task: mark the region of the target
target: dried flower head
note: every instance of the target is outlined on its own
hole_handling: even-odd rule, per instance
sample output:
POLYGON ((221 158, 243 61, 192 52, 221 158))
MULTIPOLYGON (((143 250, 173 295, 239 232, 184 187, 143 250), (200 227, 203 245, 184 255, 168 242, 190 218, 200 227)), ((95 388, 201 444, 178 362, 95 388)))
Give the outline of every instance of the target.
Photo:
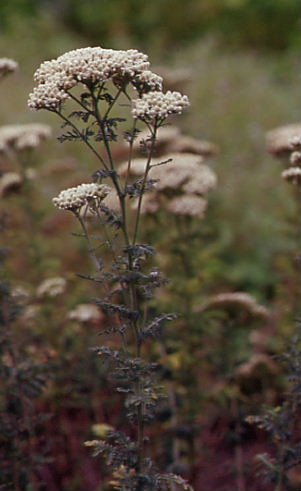
POLYGON ((60 295, 64 292, 66 288, 66 284, 67 284, 65 279, 60 277, 52 277, 54 278, 49 278, 45 280, 38 286, 36 294, 37 294, 37 297, 41 297, 46 296, 54 297, 60 295))
POLYGON ((209 308, 221 307, 230 306, 234 307, 236 306, 245 308, 251 314, 255 316, 263 317, 265 318, 269 316, 269 311, 263 306, 257 303, 256 299, 251 295, 247 293, 243 292, 229 292, 215 295, 206 302, 200 309, 203 310, 209 308))
MULTIPOLYGON (((118 172, 121 176, 125 176, 129 171, 129 175, 134 176, 136 176, 143 175, 145 170, 147 161, 146 158, 135 158, 137 159, 132 159, 131 161, 130 168, 128 165, 128 161, 123 162, 118 168, 118 172)), ((156 160, 152 158, 152 160, 153 165, 156 160)))
MULTIPOLYGON (((175 126, 169 125, 158 128, 156 138, 155 149, 156 147, 156 152, 164 152, 170 143, 174 141, 179 138, 181 133, 179 128, 175 126)), ((139 133, 138 138, 134 139, 133 149, 137 151, 144 149, 144 145, 150 146, 150 138, 149 129, 145 129, 139 133)))
POLYGON ((172 199, 168 202, 166 206, 167 210, 174 214, 179 215, 185 215, 199 218, 203 218, 207 207, 207 200, 201 197, 194 194, 183 194, 185 195, 178 196, 172 199))
POLYGON ((290 157, 290 164, 293 166, 297 166, 301 164, 301 152, 299 151, 293 151, 290 157))
POLYGON ((55 206, 60 209, 65 210, 70 210, 74 211, 79 209, 83 206, 92 202, 90 201, 102 200, 110 193, 111 189, 109 186, 103 184, 93 183, 86 183, 88 184, 83 184, 61 191, 59 195, 52 200, 55 206))
POLYGON ((299 167, 290 167, 282 172, 281 175, 283 179, 288 181, 294 184, 301 184, 301 168, 299 167))
POLYGON ((18 189, 21 187, 23 180, 20 174, 13 172, 8 172, 4 174, 3 174, 0 179, 0 196, 2 197, 9 193, 18 189))
POLYGON ((269 373, 279 373, 279 368, 275 362, 271 357, 266 354, 262 353, 254 353, 249 360, 243 363, 237 368, 235 372, 237 376, 245 378, 256 376, 260 376, 262 379, 262 368, 269 373))
POLYGON ((68 319, 73 320, 84 323, 97 323, 102 320, 104 316, 103 314, 97 306, 92 304, 79 304, 76 308, 71 311, 67 314, 68 319))
POLYGON ((183 191, 187 193, 205 194, 216 187, 217 183, 217 179, 215 173, 207 165, 203 164, 199 164, 197 169, 182 187, 183 191))
POLYGON ((289 141, 289 146, 290 150, 301 150, 301 127, 299 133, 299 134, 292 136, 289 141))
POLYGON ((48 125, 36 123, 31 124, 19 125, 8 125, 0 127, 0 152, 6 152, 12 149, 19 151, 30 149, 37 147, 43 141, 51 136, 51 129, 48 125))
POLYGON ((268 151, 275 156, 280 156, 285 155, 292 150, 292 142, 295 138, 300 140, 301 129, 301 125, 299 123, 295 123, 279 127, 273 130, 270 130, 266 135, 266 146, 268 151))
MULTIPOLYGON (((201 156, 192 154, 184 154, 177 153, 173 154, 168 154, 161 158, 156 158, 152 159, 152 167, 149 173, 150 177, 158 181, 155 185, 156 191, 162 191, 172 189, 180 189, 186 194, 198 194, 202 195, 207 193, 216 187, 217 181, 216 175, 211 168, 204 164, 201 156), (170 161, 161 165, 159 165, 162 161, 170 161)), ((138 158, 132 160, 129 172, 131 176, 136 176, 143 175, 146 167, 146 158, 138 158)), ((124 176, 128 171, 128 162, 123 162, 119 168, 119 173, 124 176)))
POLYGON ((191 153, 200 155, 204 157, 207 157, 215 155, 218 153, 218 149, 217 145, 205 140, 199 140, 189 136, 182 135, 178 138, 173 139, 168 147, 168 151, 172 152, 185 153, 191 153))
POLYGON ((185 108, 187 108, 190 104, 187 96, 177 92, 168 91, 165 93, 159 91, 143 94, 140 99, 136 99, 132 101, 132 114, 134 118, 139 118, 145 121, 152 122, 155 120, 163 120, 172 114, 181 114, 185 108))
POLYGON ((18 69, 18 63, 15 61, 11 59, 7 58, 3 57, 5 58, 0 58, 0 79, 5 77, 7 75, 14 72, 18 69))
MULTIPOLYGON (((151 215, 157 213, 161 207, 160 197, 159 197, 158 193, 151 192, 144 195, 143 198, 140 211, 142 215, 151 215)), ((138 201, 134 201, 132 208, 133 209, 137 209, 138 205, 138 201)))
POLYGON ((66 100, 69 96, 68 91, 79 83, 104 82, 112 80, 115 85, 123 87, 128 83, 132 83, 139 92, 153 90, 161 90, 162 86, 162 78, 148 70, 149 69, 148 56, 136 50, 120 50, 104 49, 100 47, 89 47, 70 51, 53 60, 44 62, 35 73, 34 77, 38 85, 29 96, 28 106, 32 109, 39 109, 43 108, 52 110, 58 108, 62 102, 66 100))
POLYGON ((120 212, 120 202, 118 196, 118 195, 115 189, 112 189, 109 193, 104 199, 104 200, 103 204, 109 208, 111 210, 118 213, 120 212))
POLYGON ((149 70, 145 70, 136 76, 132 81, 134 88, 136 88, 139 93, 145 93, 151 91, 161 91, 162 89, 163 80, 162 77, 154 73, 149 70))

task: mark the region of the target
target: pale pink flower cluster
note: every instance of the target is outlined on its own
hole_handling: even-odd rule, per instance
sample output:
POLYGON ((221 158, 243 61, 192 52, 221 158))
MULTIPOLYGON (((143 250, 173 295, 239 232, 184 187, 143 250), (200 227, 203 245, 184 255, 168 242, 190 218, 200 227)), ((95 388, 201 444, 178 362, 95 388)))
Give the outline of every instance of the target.
POLYGON ((65 100, 69 97, 68 90, 75 86, 79 83, 104 82, 111 80, 118 86, 122 86, 130 82, 136 87, 145 90, 161 90, 162 86, 162 78, 148 70, 149 69, 148 56, 136 50, 120 50, 104 49, 100 47, 89 47, 70 51, 53 60, 44 62, 35 73, 34 77, 38 85, 29 96, 28 106, 32 109, 55 109, 65 100))
POLYGON ((294 184, 301 184, 301 168, 299 167, 290 167, 282 172, 281 175, 283 179, 293 183, 294 184))
POLYGON ((289 144, 289 148, 292 152, 290 156, 290 167, 283 171, 281 175, 283 179, 288 181, 294 184, 301 185, 301 138, 300 134, 290 139, 289 144))
POLYGON ((64 278, 60 277, 52 277, 54 278, 49 278, 44 280, 38 287, 36 293, 38 298, 39 297, 47 296, 54 297, 60 295, 65 291, 67 284, 66 280, 64 278))
POLYGON ((83 184, 61 191, 57 197, 53 198, 53 202, 56 207, 63 210, 78 210, 83 206, 90 203, 95 200, 102 200, 110 193, 111 189, 109 186, 103 184, 93 183, 86 183, 88 184, 83 184))
POLYGON ((217 294, 211 297, 201 308, 195 310, 204 310, 209 308, 213 308, 226 305, 233 306, 238 306, 242 307, 248 311, 254 316, 269 317, 269 312, 266 307, 259 304, 255 298, 251 295, 247 293, 243 292, 229 292, 217 294))
MULTIPOLYGON (((217 181, 216 175, 210 167, 203 163, 203 158, 198 155, 181 153, 183 154, 168 154, 160 158, 156 158, 152 160, 152 166, 149 172, 149 178, 156 180, 153 191, 146 194, 143 198, 141 210, 141 214, 155 214, 160 208, 164 208, 173 214, 184 215, 201 218, 203 217, 207 207, 207 201, 203 196, 216 187, 217 181), (162 164, 162 160, 166 162, 162 164)), ((139 158, 132 160, 130 168, 130 175, 135 176, 144 175, 146 164, 146 159, 139 158)), ((122 175, 126 174, 128 169, 128 163, 124 162, 119 168, 119 173, 122 175)), ((138 207, 135 202, 133 208, 138 207)))
POLYGON ((168 91, 165 93, 159 91, 151 92, 142 95, 141 99, 136 99, 132 101, 132 114, 134 118, 139 118, 143 120, 152 121, 156 119, 159 120, 163 120, 172 114, 181 114, 185 108, 187 108, 190 104, 187 96, 177 92, 168 91))
POLYGON ((167 210, 174 214, 179 215, 187 215, 195 217, 202 218, 204 215, 207 208, 207 200, 202 197, 198 196, 194 194, 182 194, 184 195, 174 197, 168 202, 166 206, 167 210))
POLYGON ((145 70, 135 77, 132 82, 134 86, 139 92, 158 91, 162 90, 162 85, 163 81, 162 77, 154 73, 149 70, 145 70))
POLYGON ((73 320, 84 323, 96 323, 100 321, 101 321, 104 316, 103 314, 97 306, 92 304, 79 304, 76 308, 71 311, 67 314, 68 319, 73 320))
MULTIPOLYGON (((193 193, 202 195, 207 193, 216 187, 217 183, 217 179, 215 174, 209 166, 203 163, 203 158, 199 155, 184 153, 172 153, 160 158, 152 158, 152 167, 149 173, 149 177, 158 181, 155 185, 156 191, 162 191, 170 189, 180 189, 187 193, 193 193), (171 161, 164 164, 160 165, 161 161, 171 161)), ((136 176, 143 175, 146 167, 146 158, 138 158, 131 161, 130 174, 136 176)), ((125 162, 119 166, 119 172, 122 176, 127 173, 128 163, 125 162)))
POLYGON ((15 61, 11 59, 4 57, 5 58, 0 58, 0 79, 11 73, 15 72, 18 68, 18 63, 15 61))
POLYGON ((0 152, 5 152, 11 149, 15 150, 20 151, 37 147, 41 142, 51 136, 51 129, 48 125, 37 123, 31 123, 33 124, 17 125, 7 125, 0 127, 0 152))

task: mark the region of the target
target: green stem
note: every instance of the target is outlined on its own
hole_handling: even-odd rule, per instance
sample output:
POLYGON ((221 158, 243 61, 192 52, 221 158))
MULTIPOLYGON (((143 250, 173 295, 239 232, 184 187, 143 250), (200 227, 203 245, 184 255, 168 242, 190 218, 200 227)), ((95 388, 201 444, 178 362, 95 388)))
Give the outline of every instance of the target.
POLYGON ((63 114, 58 111, 53 111, 70 126, 75 130, 77 134, 81 139, 90 149, 102 164, 106 170, 109 170, 107 165, 101 156, 94 148, 89 142, 81 133, 74 123, 63 115, 63 114))
POLYGON ((156 135, 158 127, 155 124, 151 137, 152 135, 152 142, 147 161, 141 188, 141 190, 138 203, 138 208, 137 210, 135 226, 133 240, 133 245, 135 245, 137 239, 140 220, 141 212, 142 200, 149 171, 150 171, 151 166, 151 162, 155 146, 156 140, 156 135))

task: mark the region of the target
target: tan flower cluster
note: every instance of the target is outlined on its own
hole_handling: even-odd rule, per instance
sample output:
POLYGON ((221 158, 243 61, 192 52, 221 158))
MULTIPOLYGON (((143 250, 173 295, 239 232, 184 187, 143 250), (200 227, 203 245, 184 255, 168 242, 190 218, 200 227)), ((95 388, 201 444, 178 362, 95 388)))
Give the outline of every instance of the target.
POLYGON ((289 163, 290 167, 283 171, 280 175, 283 179, 296 185, 301 185, 301 123, 295 123, 277 128, 268 132, 266 136, 267 150, 274 155, 278 157, 286 156, 290 155, 289 163))
POLYGON ((31 124, 19 125, 8 125, 0 127, 0 152, 6 152, 12 149, 19 151, 30 149, 37 147, 43 141, 51 136, 51 129, 48 125, 36 123, 31 124))
POLYGON ((5 58, 0 58, 0 79, 5 77, 7 75, 14 72, 18 69, 18 63, 11 59, 7 58, 3 57, 5 58))
POLYGON ((301 127, 300 123, 295 123, 276 128, 267 132, 266 137, 266 146, 268 151, 272 154, 277 157, 285 156, 290 153, 292 149, 291 144, 292 140, 299 137, 301 133, 301 127))
POLYGON ((200 218, 203 218, 207 207, 207 200, 201 197, 194 194, 183 194, 183 195, 175 197, 168 202, 166 206, 167 210, 174 214, 179 215, 185 215, 192 216, 200 218))
MULTIPOLYGON (((215 173, 205 164, 203 164, 203 160, 201 156, 185 153, 174 153, 163 156, 165 158, 156 158, 152 159, 152 167, 149 173, 150 178, 158 180, 155 186, 157 191, 162 191, 168 189, 180 189, 186 193, 198 194, 203 195, 216 187, 217 181, 215 173), (167 161, 172 160, 166 164, 158 165, 163 161, 167 161)), ((130 170, 130 174, 134 176, 143 175, 145 170, 146 162, 145 158, 132 159, 130 170)), ((127 172, 128 165, 125 161, 119 168, 119 173, 124 176, 127 172)))
POLYGON ((103 184, 91 183, 82 184, 75 187, 71 188, 61 191, 59 195, 52 200, 55 206, 60 209, 65 210, 78 210, 83 206, 90 203, 93 200, 102 200, 110 193, 111 189, 109 186, 103 184))
MULTIPOLYGON (((218 154, 218 148, 215 144, 205 140, 200 140, 187 135, 183 135, 178 127, 171 125, 158 128, 155 145, 156 155, 164 155, 170 153, 190 153, 200 155, 204 157, 209 157, 218 154)), ((134 151, 138 154, 145 146, 145 145, 149 147, 151 143, 150 137, 148 128, 140 132, 138 136, 135 140, 133 146, 134 151)), ((127 152, 127 145, 126 150, 127 152)))
POLYGON ((81 82, 83 83, 112 80, 117 86, 122 86, 129 82, 141 90, 161 90, 162 86, 162 78, 148 70, 149 69, 148 56, 136 50, 120 50, 104 49, 100 47, 89 47, 70 51, 53 60, 44 62, 36 72, 34 77, 38 85, 29 96, 28 106, 32 109, 55 109, 69 96, 67 91, 81 82))
POLYGON ((21 186, 23 181, 21 175, 15 172, 6 172, 1 176, 0 181, 0 197, 3 197, 8 194, 12 191, 18 190, 21 186))
POLYGON ((269 315, 269 311, 263 306, 257 303, 256 299, 251 295, 247 293, 243 292, 229 292, 215 295, 208 300, 201 308, 200 311, 210 308, 221 307, 229 305, 230 306, 239 306, 244 308, 252 314, 252 315, 267 318, 269 315))
POLYGON ((162 77, 154 73, 149 70, 145 70, 133 78, 132 81, 133 86, 141 93, 151 91, 158 91, 162 90, 162 85, 163 81, 162 77))
POLYGON ((104 316, 103 314, 97 306, 92 304, 78 304, 77 307, 68 313, 67 318, 71 320, 77 321, 83 323, 97 323, 102 320, 104 316))
POLYGON ((38 287, 36 293, 38 298, 39 297, 47 296, 54 297, 60 295, 65 291, 67 284, 65 279, 61 277, 52 277, 54 278, 49 278, 44 280, 38 287))
POLYGON ((301 168, 299 167, 294 167, 291 167, 285 170, 281 173, 281 177, 285 180, 290 182, 294 184, 301 184, 301 168))
MULTIPOLYGON (((145 194, 144 194, 141 206, 141 214, 144 215, 152 215, 158 212, 162 206, 162 201, 157 193, 147 193, 145 194)), ((135 201, 132 206, 132 209, 137 209, 138 205, 138 201, 135 201)))
POLYGON ((253 353, 249 360, 245 362, 238 366, 235 370, 235 375, 239 377, 247 378, 257 376, 262 380, 263 376, 263 368, 265 373, 270 373, 274 374, 279 372, 279 367, 272 358, 268 355, 264 353, 253 353))
POLYGON ((187 96, 175 91, 174 92, 168 91, 164 93, 160 91, 150 92, 142 95, 141 99, 136 99, 132 101, 132 114, 134 118, 139 118, 151 122, 157 119, 162 121, 172 114, 181 114, 185 108, 187 108, 190 104, 187 96))
POLYGON ((281 175, 283 179, 288 181, 294 184, 301 185, 301 130, 299 136, 294 136, 289 142, 289 146, 291 151, 290 160, 290 167, 284 171, 283 171, 281 175))
MULTIPOLYGON (((160 208, 164 208, 173 214, 193 216, 203 218, 207 205, 207 201, 203 196, 216 186, 217 180, 215 174, 207 165, 203 164, 203 160, 201 156, 190 154, 168 154, 161 158, 156 158, 152 160, 152 166, 149 172, 149 177, 157 181, 155 184, 155 191, 146 194, 143 198, 141 212, 143 214, 155 214, 160 208), (161 165, 162 161, 170 161, 161 165)), ((130 175, 135 176, 140 176, 144 174, 146 163, 146 159, 138 158, 131 161, 130 175)), ((128 168, 128 163, 124 162, 119 168, 120 175, 126 175, 128 168)), ((137 209, 137 203, 135 202, 133 207, 137 209)))

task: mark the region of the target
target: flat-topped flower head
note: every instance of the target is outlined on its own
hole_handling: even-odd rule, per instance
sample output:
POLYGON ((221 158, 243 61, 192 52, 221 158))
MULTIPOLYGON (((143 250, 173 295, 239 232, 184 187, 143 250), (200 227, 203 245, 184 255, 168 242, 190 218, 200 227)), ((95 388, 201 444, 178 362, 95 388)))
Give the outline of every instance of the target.
MULTIPOLYGON (((203 159, 200 155, 184 153, 171 153, 162 157, 152 159, 152 166, 149 173, 149 177, 156 180, 155 189, 160 192, 172 189, 180 189, 187 194, 197 194, 202 195, 206 194, 211 190, 215 188, 217 184, 217 178, 214 172, 210 167, 203 163, 203 159), (167 163, 162 164, 163 160, 167 163)), ((125 162, 120 165, 118 170, 121 175, 126 175, 129 171, 129 175, 134 176, 144 175, 147 160, 142 158, 132 159, 130 168, 128 170, 128 162, 125 162)))
POLYGON ((69 97, 68 91, 79 83, 88 84, 106 82, 110 80, 118 87, 124 87, 127 83, 131 83, 140 93, 144 91, 155 90, 161 90, 162 86, 162 78, 153 73, 149 69, 149 63, 147 55, 136 50, 120 50, 106 49, 99 47, 88 47, 70 51, 60 56, 56 59, 42 63, 35 73, 34 78, 38 85, 29 96, 28 106, 32 109, 39 109, 43 108, 51 110, 58 108, 63 101, 69 97))
POLYGON ((283 171, 281 175, 283 179, 294 184, 296 184, 300 185, 301 183, 301 168, 296 166, 297 167, 291 167, 283 171))
POLYGON ((111 192, 111 188, 107 185, 95 183, 87 183, 61 191, 59 195, 52 200, 55 206, 60 209, 65 210, 69 210, 74 211, 79 210, 83 206, 92 202, 101 201, 111 192))
POLYGON ((168 91, 165 93, 159 91, 151 92, 142 95, 141 99, 136 99, 132 101, 132 114, 134 118, 138 118, 149 122, 153 122, 157 120, 163 120, 172 114, 181 114, 190 104, 187 96, 177 92, 168 91))
MULTIPOLYGON (((301 164, 301 152, 299 151, 293 151, 290 157, 290 164, 293 166, 300 166, 301 164)), ((300 147, 301 149, 301 146, 300 147)))
POLYGON ((18 69, 18 63, 15 61, 11 59, 7 58, 3 57, 5 58, 0 58, 0 79, 5 77, 7 75, 14 72, 18 69))
POLYGON ((15 125, 7 125, 0 127, 0 152, 4 152, 8 151, 12 149, 19 151, 30 149, 34 148, 40 145, 43 141, 51 136, 51 129, 48 125, 37 123, 31 123, 33 124, 15 125))
POLYGON ((194 194, 184 194, 180 196, 177 196, 169 201, 166 207, 168 211, 174 214, 179 215, 183 215, 195 217, 199 218, 203 218, 207 207, 207 200, 201 197, 194 194))
POLYGON ((154 73, 149 70, 145 70, 139 74, 133 79, 132 83, 135 89, 141 94, 146 93, 152 91, 162 91, 163 78, 160 76, 154 73))

